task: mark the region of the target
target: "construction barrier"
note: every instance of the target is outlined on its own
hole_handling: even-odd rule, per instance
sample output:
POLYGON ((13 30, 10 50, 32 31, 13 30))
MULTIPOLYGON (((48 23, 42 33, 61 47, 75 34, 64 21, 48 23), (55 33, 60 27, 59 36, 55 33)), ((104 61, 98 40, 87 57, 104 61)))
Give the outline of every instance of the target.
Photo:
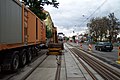
POLYGON ((119 65, 120 63, 120 45, 118 48, 118 61, 116 61, 119 65))
POLYGON ((91 51, 92 49, 92 45, 90 43, 88 46, 88 50, 91 51))
POLYGON ((82 43, 80 43, 80 49, 82 49, 82 43))

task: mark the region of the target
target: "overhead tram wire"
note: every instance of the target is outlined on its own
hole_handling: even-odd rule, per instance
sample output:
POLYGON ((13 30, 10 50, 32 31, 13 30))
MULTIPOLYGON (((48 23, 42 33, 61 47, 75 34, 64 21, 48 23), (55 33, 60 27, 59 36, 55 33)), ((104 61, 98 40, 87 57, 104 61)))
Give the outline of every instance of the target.
POLYGON ((93 16, 94 13, 95 15, 95 12, 101 8, 107 1, 108 0, 105 0, 93 13, 80 24, 81 27, 85 21, 86 22, 89 18, 93 16))

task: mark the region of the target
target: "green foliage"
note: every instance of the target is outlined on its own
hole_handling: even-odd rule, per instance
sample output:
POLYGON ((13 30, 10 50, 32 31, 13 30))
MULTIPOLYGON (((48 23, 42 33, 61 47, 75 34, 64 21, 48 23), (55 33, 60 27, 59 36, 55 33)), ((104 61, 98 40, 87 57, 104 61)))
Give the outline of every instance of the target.
POLYGON ((67 42, 69 39, 67 36, 66 38, 67 42))
POLYGON ((46 33, 46 37, 49 38, 53 37, 52 36, 52 31, 47 29, 46 33))
POLYGON ((46 14, 42 11, 44 10, 43 6, 46 4, 47 5, 53 5, 53 7, 58 8, 59 3, 55 0, 50 1, 46 0, 22 0, 26 3, 24 4, 30 7, 28 8, 37 15, 41 20, 45 20, 46 18, 46 14))
POLYGON ((101 17, 93 18, 91 19, 87 26, 89 29, 90 34, 93 34, 90 36, 93 36, 97 41, 97 37, 98 39, 99 37, 101 42, 103 38, 104 37, 109 39, 109 41, 114 41, 112 40, 117 38, 117 34, 119 33, 119 28, 120 22, 118 22, 118 20, 114 15, 114 13, 110 13, 108 16, 107 18, 107 16, 100 18, 101 17))
POLYGON ((72 36, 72 38, 74 41, 75 43, 75 36, 72 36))

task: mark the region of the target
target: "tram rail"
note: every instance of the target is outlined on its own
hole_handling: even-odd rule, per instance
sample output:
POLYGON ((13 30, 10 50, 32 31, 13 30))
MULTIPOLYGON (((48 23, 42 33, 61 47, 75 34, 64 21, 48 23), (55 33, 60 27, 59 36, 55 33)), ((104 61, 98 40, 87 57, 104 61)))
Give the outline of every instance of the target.
POLYGON ((89 70, 87 66, 82 62, 84 61, 81 61, 80 57, 73 51, 71 50, 73 49, 69 48, 66 44, 67 47, 70 51, 75 57, 84 68, 86 70, 93 80, 98 80, 98 79, 91 70, 89 70))
MULTIPOLYGON (((18 80, 24 80, 27 79, 32 74, 32 72, 36 70, 36 68, 38 68, 39 65, 48 57, 48 55, 45 55, 46 53, 43 53, 37 56, 36 58, 33 59, 30 64, 28 64, 28 67, 29 67, 29 65, 34 64, 35 63, 35 65, 32 67, 32 69, 29 70, 25 74, 23 73, 25 75, 19 78, 18 78, 20 74, 22 74, 24 68, 21 68, 16 72, 15 73, 8 72, 8 74, 5 74, 5 73, 4 74, 3 73, 0 73, 0 74, 3 74, 2 76, 4 77, 0 79, 0 80, 16 80, 18 78, 18 80), (42 59, 40 59, 43 54, 44 56, 42 59), (15 77, 18 76, 17 78, 15 77), (39 62, 38 60, 40 60, 39 62), (38 62, 37 61, 38 61, 38 62), (36 62, 37 62, 37 63, 36 62)), ((26 66, 27 66, 27 65, 26 66)))
POLYGON ((104 63, 92 56, 86 52, 82 51, 81 50, 74 47, 73 48, 69 48, 70 51, 75 55, 75 54, 80 58, 83 60, 97 72, 106 80, 120 80, 120 71, 117 70, 112 68, 112 67, 109 66, 104 64, 104 63))
POLYGON ((55 77, 55 80, 60 80, 60 76, 61 68, 61 56, 60 54, 58 60, 57 58, 57 62, 58 66, 57 64, 57 69, 55 77))
POLYGON ((36 65, 28 74, 24 76, 21 80, 26 80, 33 72, 34 71, 40 66, 43 61, 44 63, 44 60, 49 56, 46 56, 43 60, 39 62, 40 63, 36 65))

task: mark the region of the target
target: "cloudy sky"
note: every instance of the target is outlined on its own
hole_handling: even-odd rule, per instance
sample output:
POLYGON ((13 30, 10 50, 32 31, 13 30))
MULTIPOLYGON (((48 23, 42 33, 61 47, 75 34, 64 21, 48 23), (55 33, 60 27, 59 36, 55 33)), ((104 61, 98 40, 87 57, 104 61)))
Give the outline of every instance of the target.
POLYGON ((58 9, 51 6, 44 6, 45 10, 49 11, 50 14, 54 24, 57 27, 58 31, 58 32, 62 32, 67 36, 71 36, 76 34, 80 34, 86 32, 87 30, 86 24, 87 24, 92 17, 99 17, 106 16, 110 13, 114 12, 116 17, 119 19, 120 19, 120 0, 57 0, 60 4, 59 3, 59 7, 58 9), (74 34, 73 32, 74 30, 74 34))

